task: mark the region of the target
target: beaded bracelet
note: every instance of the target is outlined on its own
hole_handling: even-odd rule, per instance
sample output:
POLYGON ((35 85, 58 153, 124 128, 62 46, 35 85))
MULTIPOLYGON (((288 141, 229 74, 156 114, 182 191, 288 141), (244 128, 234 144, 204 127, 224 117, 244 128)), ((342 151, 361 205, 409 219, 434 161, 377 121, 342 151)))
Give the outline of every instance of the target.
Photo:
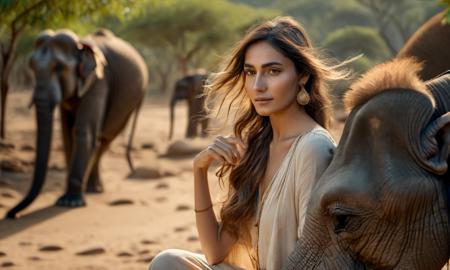
POLYGON ((201 210, 194 209, 195 213, 199 213, 204 212, 212 208, 213 207, 212 203, 211 205, 204 209, 199 209, 201 210))

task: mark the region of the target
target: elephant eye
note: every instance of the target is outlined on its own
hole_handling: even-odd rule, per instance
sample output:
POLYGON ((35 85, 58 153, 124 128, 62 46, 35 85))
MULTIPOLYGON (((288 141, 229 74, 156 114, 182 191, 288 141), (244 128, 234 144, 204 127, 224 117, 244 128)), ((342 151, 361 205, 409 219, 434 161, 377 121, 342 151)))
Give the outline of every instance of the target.
POLYGON ((336 206, 329 209, 329 214, 332 218, 333 221, 334 231, 337 234, 344 232, 348 232, 350 230, 349 225, 352 220, 352 219, 356 218, 355 213, 346 207, 341 206, 336 206))
POLYGON ((334 230, 335 233, 338 234, 346 230, 346 226, 347 226, 350 220, 350 215, 336 215, 335 218, 336 220, 334 230))

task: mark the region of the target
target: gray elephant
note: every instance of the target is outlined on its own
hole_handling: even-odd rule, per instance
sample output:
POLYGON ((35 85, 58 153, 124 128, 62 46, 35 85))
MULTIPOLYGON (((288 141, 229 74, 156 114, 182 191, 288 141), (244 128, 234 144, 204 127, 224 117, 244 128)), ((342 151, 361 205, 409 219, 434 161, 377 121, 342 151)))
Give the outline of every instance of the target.
MULTIPOLYGON (((30 59, 30 65, 35 74, 36 84, 33 94, 33 102, 36 108, 37 128, 37 152, 32 185, 29 192, 21 202, 6 214, 8 218, 15 218, 17 213, 26 207, 36 198, 44 183, 50 151, 54 109, 58 105, 61 119, 64 150, 68 169, 66 193, 57 200, 56 205, 74 207, 86 205, 82 191, 86 182, 86 192, 102 192, 103 188, 99 172, 99 162, 102 155, 115 137, 124 129, 131 115, 135 113, 132 130, 133 135, 139 109, 143 100, 148 80, 148 71, 142 58, 130 44, 116 37, 109 30, 101 30, 94 34, 82 39, 68 29, 57 32, 45 31, 36 40, 34 52, 30 59)), ((129 146, 131 143, 132 135, 130 135, 129 146)))
POLYGON ((306 216, 303 234, 283 269, 441 269, 450 258, 449 188, 450 174, 450 71, 424 84, 419 78, 420 65, 408 58, 395 60, 374 68, 353 84, 344 101, 351 111, 332 161, 313 189, 306 216))
POLYGON ((205 74, 195 74, 193 75, 189 75, 182 78, 176 82, 170 102, 170 122, 169 139, 171 139, 173 135, 174 113, 176 102, 182 100, 186 100, 188 104, 188 126, 186 132, 186 137, 191 138, 196 137, 197 135, 199 124, 201 125, 201 135, 206 137, 208 122, 204 108, 204 98, 203 93, 204 87, 207 77, 205 74))
POLYGON ((424 67, 420 72, 421 79, 428 80, 447 70, 450 70, 450 25, 442 22, 447 11, 442 11, 434 16, 425 23, 411 36, 403 47, 399 52, 397 56, 399 58, 411 56, 415 57, 419 60, 424 62, 424 67))

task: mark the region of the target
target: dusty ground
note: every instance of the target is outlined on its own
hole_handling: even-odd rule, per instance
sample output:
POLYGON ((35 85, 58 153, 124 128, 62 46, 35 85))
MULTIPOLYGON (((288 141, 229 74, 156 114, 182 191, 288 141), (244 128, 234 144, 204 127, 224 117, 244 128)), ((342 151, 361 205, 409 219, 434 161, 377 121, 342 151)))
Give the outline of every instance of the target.
MULTIPOLYGON (((168 141, 168 109, 166 103, 147 99, 139 119, 134 145, 133 158, 137 171, 131 176, 124 154, 124 146, 127 141, 128 129, 118 137, 104 157, 101 166, 101 173, 104 181, 105 193, 98 195, 86 195, 87 207, 72 209, 57 208, 52 205, 63 192, 65 185, 65 171, 59 122, 55 121, 52 149, 47 180, 42 193, 30 207, 25 210, 17 220, 0 220, 0 268, 17 269, 145 269, 153 257, 160 251, 167 248, 179 248, 195 251, 199 250, 193 207, 193 188, 191 170, 192 154, 181 157, 166 155, 169 146, 181 146, 182 150, 195 152, 206 146, 211 139, 182 140, 186 125, 186 106, 180 104, 176 112, 175 141, 168 141)), ((0 146, 0 217, 4 216, 7 210, 16 204, 28 190, 33 170, 35 139, 34 110, 27 110, 31 92, 11 92, 8 104, 7 138, 0 146)), ((211 171, 210 184, 214 194, 220 194, 220 189, 211 171)), ((333 136, 339 138, 342 125, 334 125, 333 136)))

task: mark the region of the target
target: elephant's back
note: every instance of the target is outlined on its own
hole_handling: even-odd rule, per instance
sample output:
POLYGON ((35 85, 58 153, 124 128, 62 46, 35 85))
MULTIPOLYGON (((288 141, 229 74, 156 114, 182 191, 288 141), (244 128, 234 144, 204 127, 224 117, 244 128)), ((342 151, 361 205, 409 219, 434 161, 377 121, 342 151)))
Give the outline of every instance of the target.
POLYGON ((108 35, 104 36, 95 36, 96 42, 102 52, 103 52, 109 67, 107 67, 114 79, 115 84, 119 87, 129 88, 132 86, 142 89, 146 89, 148 82, 148 71, 144 60, 134 47, 127 42, 117 37, 108 35))
POLYGON ((142 57, 128 42, 116 37, 112 33, 104 35, 93 35, 92 37, 99 48, 103 53, 107 62, 105 69, 105 76, 109 86, 109 93, 106 112, 105 113, 105 121, 102 131, 102 136, 106 138, 112 138, 116 136, 119 131, 118 126, 116 122, 124 122, 141 103, 144 97, 148 82, 148 73, 146 65, 142 57))
POLYGON ((421 61, 425 61, 424 68, 420 74, 423 80, 427 80, 436 76, 449 69, 450 69, 450 50, 448 50, 448 44, 450 44, 450 24, 442 24, 442 20, 446 12, 441 12, 430 19, 415 32, 408 40, 404 47, 398 53, 397 57, 413 56, 417 58, 421 61))

